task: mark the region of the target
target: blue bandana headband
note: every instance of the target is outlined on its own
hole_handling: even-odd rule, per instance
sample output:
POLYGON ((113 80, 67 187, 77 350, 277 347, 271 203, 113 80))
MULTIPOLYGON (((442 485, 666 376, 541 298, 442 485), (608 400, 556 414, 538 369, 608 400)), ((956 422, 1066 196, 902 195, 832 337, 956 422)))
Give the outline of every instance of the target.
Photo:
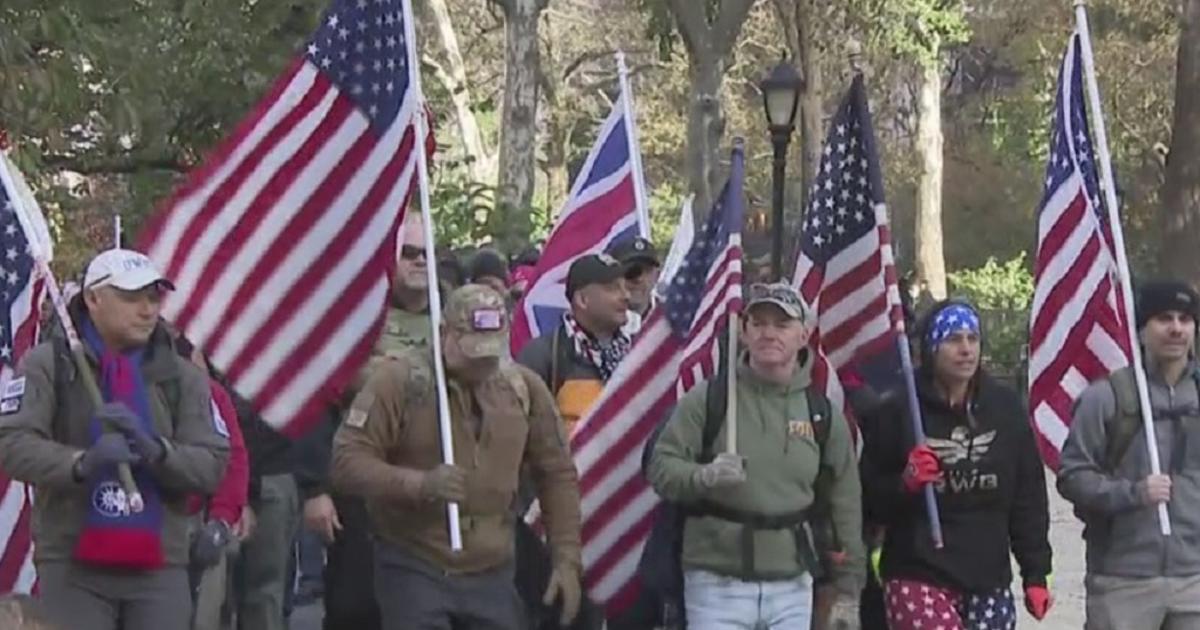
POLYGON ((931 350, 935 350, 942 342, 955 333, 964 331, 978 335, 980 331, 980 323, 978 313, 971 307, 964 304, 955 303, 947 306, 938 312, 926 335, 925 341, 931 350))

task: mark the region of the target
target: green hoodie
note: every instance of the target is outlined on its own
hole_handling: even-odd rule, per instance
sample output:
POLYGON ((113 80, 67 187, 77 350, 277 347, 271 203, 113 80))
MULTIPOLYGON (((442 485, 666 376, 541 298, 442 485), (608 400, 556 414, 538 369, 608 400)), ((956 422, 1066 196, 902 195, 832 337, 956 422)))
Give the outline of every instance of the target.
MULTIPOLYGON (((832 569, 839 590, 851 596, 860 592, 865 577, 865 551, 862 541, 861 488, 848 425, 841 411, 835 407, 824 451, 818 446, 811 426, 806 394, 810 379, 810 361, 799 366, 791 383, 782 385, 761 379, 743 360, 737 371, 738 453, 745 458, 747 480, 741 487, 707 490, 696 479, 705 418, 707 382, 683 396, 655 445, 647 474, 656 491, 667 500, 684 504, 705 500, 738 510, 764 515, 779 515, 808 508, 814 500, 813 486, 821 464, 832 472, 830 502, 836 535, 847 557, 832 569)), ((697 569, 738 577, 742 570, 741 524, 709 516, 689 517, 684 532, 682 559, 683 569, 697 569)), ((759 530, 754 533, 754 572, 773 577, 796 577, 808 571, 799 555, 792 530, 759 530)), ((718 452, 724 448, 726 431, 723 425, 712 447, 718 452)))

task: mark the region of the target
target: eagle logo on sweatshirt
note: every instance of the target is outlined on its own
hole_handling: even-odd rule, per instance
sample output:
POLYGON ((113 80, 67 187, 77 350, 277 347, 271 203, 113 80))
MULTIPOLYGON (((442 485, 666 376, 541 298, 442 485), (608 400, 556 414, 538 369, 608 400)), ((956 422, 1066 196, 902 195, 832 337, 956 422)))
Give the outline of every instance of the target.
POLYGON ((954 465, 964 461, 977 463, 987 455, 996 436, 996 429, 973 437, 966 427, 958 426, 952 431, 950 439, 928 438, 927 443, 935 452, 941 462, 945 465, 954 465))

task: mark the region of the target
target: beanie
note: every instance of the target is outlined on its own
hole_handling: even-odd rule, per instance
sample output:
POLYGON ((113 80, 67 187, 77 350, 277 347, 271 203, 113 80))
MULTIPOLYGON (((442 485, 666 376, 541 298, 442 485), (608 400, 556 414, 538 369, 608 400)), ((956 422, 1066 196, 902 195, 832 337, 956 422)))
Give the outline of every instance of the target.
POLYGON ((1149 320, 1163 313, 1170 311, 1178 311, 1188 315, 1195 319, 1200 319, 1200 298, 1190 286, 1184 283, 1176 281, 1154 281, 1143 284, 1138 291, 1138 298, 1136 310, 1136 325, 1139 330, 1143 328, 1149 320))

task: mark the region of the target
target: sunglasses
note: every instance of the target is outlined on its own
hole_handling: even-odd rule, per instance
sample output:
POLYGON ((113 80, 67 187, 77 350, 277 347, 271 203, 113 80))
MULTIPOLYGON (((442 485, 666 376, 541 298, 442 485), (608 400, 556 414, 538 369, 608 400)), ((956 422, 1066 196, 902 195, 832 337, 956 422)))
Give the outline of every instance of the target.
POLYGON ((407 245, 403 245, 400 251, 400 255, 402 259, 411 261, 420 258, 427 258, 425 249, 421 247, 407 245))

